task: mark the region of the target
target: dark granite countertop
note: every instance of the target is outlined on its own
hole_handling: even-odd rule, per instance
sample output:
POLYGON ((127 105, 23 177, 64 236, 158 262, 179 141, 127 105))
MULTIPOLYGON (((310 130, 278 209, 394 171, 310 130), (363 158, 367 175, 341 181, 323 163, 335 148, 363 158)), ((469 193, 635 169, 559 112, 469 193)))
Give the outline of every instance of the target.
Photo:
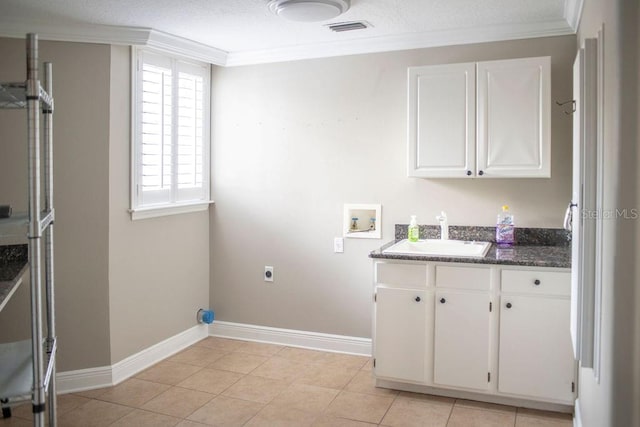
POLYGON ((10 297, 16 289, 21 283, 23 277, 28 267, 28 254, 27 245, 8 245, 6 246, 0 246, 0 311, 4 306, 10 297))
MULTIPOLYGON (((396 239, 371 252, 369 258, 422 261, 510 265, 541 267, 571 268, 571 249, 568 232, 562 229, 542 229, 524 228, 516 229, 516 244, 509 247, 499 247, 492 238, 496 230, 492 227, 450 227, 449 234, 451 239, 485 241, 494 242, 484 258, 466 257, 422 256, 414 255, 390 254, 382 254, 385 249, 406 238, 406 225, 396 225, 396 239)), ((420 226, 420 238, 439 238, 439 226, 420 226)))

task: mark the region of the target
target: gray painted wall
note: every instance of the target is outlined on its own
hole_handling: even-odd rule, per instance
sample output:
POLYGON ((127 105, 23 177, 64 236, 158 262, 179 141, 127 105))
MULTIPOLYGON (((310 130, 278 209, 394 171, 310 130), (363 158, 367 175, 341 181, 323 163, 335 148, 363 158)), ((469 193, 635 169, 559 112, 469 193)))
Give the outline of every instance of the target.
MULTIPOLYGON (((595 380, 593 369, 580 368, 579 386, 580 414, 584 427, 617 426, 640 426, 640 409, 637 404, 640 400, 640 230, 637 219, 604 220, 602 312, 600 381, 595 380)), ((640 23, 640 12, 637 1, 621 0, 616 1, 586 0, 578 34, 580 45, 585 38, 596 37, 598 30, 604 26, 604 165, 604 202, 606 210, 639 208, 638 167, 640 156, 638 145, 639 130, 638 126, 640 90, 639 59, 640 41, 638 30, 640 23)))
MULTIPOLYGON (((110 365, 188 329, 196 324, 196 310, 207 305, 209 298, 209 218, 207 212, 131 222, 129 214, 130 120, 130 56, 128 47, 74 43, 40 42, 41 59, 53 61, 55 98, 54 135, 56 232, 55 244, 57 313, 59 342, 59 372, 110 365)), ((26 113, 22 111, 0 111, 0 203, 12 203, 18 211, 26 211, 26 113)), ((0 314, 0 340, 7 341, 29 338, 28 286, 24 286, 0 314)), ((0 39, 0 81, 24 81, 25 55, 23 39, 0 39)))
MULTIPOLYGON (((40 46, 40 60, 53 62, 55 106, 54 125, 54 173, 56 220, 55 224, 57 324, 59 340, 59 371, 108 365, 110 360, 108 286, 108 164, 109 71, 110 51, 108 46, 102 45, 63 43, 41 41, 40 46)), ((26 170, 26 112, 22 110, 4 111, 0 115, 0 203, 12 203, 16 211, 26 212, 27 175, 26 170)), ((28 287, 24 285, 18 298, 12 299, 6 309, 0 314, 2 340, 13 340, 12 331, 19 331, 22 339, 29 338, 29 322, 28 287)), ((0 55, 3 59, 0 69, 0 81, 24 81, 26 65, 25 41, 18 39, 0 39, 0 55)))
POLYGON ((211 212, 211 304, 221 320, 251 324, 370 338, 371 332, 372 264, 366 254, 393 238, 394 223, 408 223, 410 214, 416 214, 421 224, 436 224, 435 215, 445 209, 452 225, 493 225, 499 209, 506 202, 513 208, 518 226, 559 228, 571 193, 571 119, 558 108, 552 108, 552 177, 548 179, 457 180, 451 179, 430 180, 406 178, 407 72, 408 66, 550 55, 552 59, 552 99, 571 99, 572 64, 576 49, 575 36, 547 38, 436 48, 230 68, 215 68, 213 83, 213 196, 216 203, 211 212), (382 203, 382 240, 346 239, 344 254, 333 254, 333 238, 342 234, 343 203, 382 203), (274 283, 267 284, 261 279, 265 265, 275 266, 274 283))
MULTIPOLYGON (((552 99, 570 99, 571 64, 575 53, 575 38, 570 36, 221 69, 214 72, 214 197, 217 202, 210 213, 132 222, 128 219, 129 63, 127 48, 75 43, 41 42, 41 57, 55 63, 56 259, 60 372, 109 365, 192 326, 194 310, 208 299, 210 263, 210 302, 220 320, 365 337, 370 336, 371 263, 366 253, 393 238, 393 225, 417 213, 421 223, 435 224, 435 214, 447 209, 453 224, 491 225, 501 203, 511 203, 520 226, 558 226, 570 192, 571 122, 556 108, 552 116, 552 179, 544 180, 457 181, 408 179, 405 175, 406 101, 406 66, 552 54, 552 99), (344 202, 383 203, 383 240, 345 240, 345 254, 332 254, 332 237, 341 235, 342 207, 344 202), (262 280, 262 268, 267 264, 275 266, 275 282, 267 286, 262 280)), ((605 276, 608 284, 603 291, 603 378, 598 385, 581 369, 579 388, 584 426, 637 425, 640 393, 640 302, 637 222, 607 223, 605 276)), ((632 40, 617 33, 618 26, 637 28, 638 16, 615 3, 587 0, 578 38, 591 37, 603 21, 607 27, 606 76, 622 77, 607 79, 605 106, 607 153, 607 206, 637 206, 640 196, 637 184, 637 102, 630 105, 624 94, 632 87, 638 92, 638 72, 625 49, 632 40)), ((0 112, 0 203, 11 202, 19 211, 26 207, 24 112, 0 112)), ((0 337, 4 341, 28 336, 27 285, 23 287, 0 315, 0 337)), ((0 39, 0 81, 24 79, 24 40, 0 39)))
POLYGON ((111 351, 112 364, 196 325, 196 313, 199 308, 206 307, 209 297, 209 228, 208 212, 203 212, 132 221, 129 214, 130 126, 130 48, 121 46, 111 46, 111 111, 109 156, 110 160, 109 181, 109 287, 111 351))

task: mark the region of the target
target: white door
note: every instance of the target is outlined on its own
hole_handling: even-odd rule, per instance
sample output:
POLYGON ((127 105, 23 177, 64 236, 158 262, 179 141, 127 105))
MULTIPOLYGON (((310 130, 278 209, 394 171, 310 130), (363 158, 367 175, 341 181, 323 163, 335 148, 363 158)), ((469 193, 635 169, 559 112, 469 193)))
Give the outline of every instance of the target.
POLYGON ((465 177, 475 175, 475 63, 462 63, 409 68, 408 107, 408 177, 465 177))
POLYGON ((596 199, 597 181, 596 169, 597 151, 597 41, 593 39, 585 39, 584 48, 580 50, 574 64, 574 98, 576 102, 576 110, 573 116, 573 166, 572 197, 572 272, 571 321, 570 325, 575 356, 580 362, 582 367, 593 367, 594 363, 595 281, 596 249, 596 220, 590 215, 597 211, 596 199))
POLYGON ((583 95, 581 86, 583 81, 582 73, 584 68, 584 49, 580 49, 574 62, 573 69, 573 99, 575 103, 575 110, 573 116, 573 142, 572 195, 570 207, 571 208, 572 258, 571 263, 572 267, 571 278, 571 306, 570 329, 575 360, 580 359, 581 333, 581 299, 580 292, 582 256, 581 251, 581 242, 582 216, 579 212, 583 205, 582 192, 582 157, 584 152, 583 143, 582 99, 583 95))
POLYGON ((498 385, 499 392, 555 400, 569 403, 573 402, 574 362, 569 329, 570 301, 566 298, 558 298, 527 296, 513 296, 503 295, 501 299, 500 320, 499 378, 498 385))
POLYGON ((437 291, 436 295, 434 351, 434 384, 485 390, 489 388, 489 343, 490 299, 488 294, 482 293, 447 291, 437 291))
POLYGON ((539 57, 508 60, 481 62, 477 63, 477 106, 478 120, 477 147, 478 153, 477 174, 486 177, 550 177, 550 57, 539 57))
POLYGON ((378 286, 376 290, 374 353, 376 376, 419 382, 425 382, 426 317, 429 305, 433 303, 433 292, 429 299, 427 291, 419 290, 390 288, 378 286))

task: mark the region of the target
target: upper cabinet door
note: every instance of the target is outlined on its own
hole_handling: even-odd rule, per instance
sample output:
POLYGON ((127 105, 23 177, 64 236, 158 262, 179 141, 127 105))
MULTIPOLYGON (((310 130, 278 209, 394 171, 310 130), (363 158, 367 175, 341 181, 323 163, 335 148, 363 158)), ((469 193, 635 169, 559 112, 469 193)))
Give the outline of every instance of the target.
POLYGON ((477 63, 477 106, 478 120, 477 147, 478 151, 477 166, 477 174, 486 177, 550 177, 550 57, 539 57, 519 59, 482 62, 477 63))
POLYGON ((408 99, 408 177, 463 177, 475 175, 475 63, 463 63, 409 68, 408 99))

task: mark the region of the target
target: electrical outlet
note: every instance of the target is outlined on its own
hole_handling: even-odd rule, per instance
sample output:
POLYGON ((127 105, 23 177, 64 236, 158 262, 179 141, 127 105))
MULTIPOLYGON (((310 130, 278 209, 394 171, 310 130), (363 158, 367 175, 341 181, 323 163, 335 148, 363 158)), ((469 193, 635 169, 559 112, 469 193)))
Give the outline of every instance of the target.
POLYGON ((274 280, 274 268, 271 266, 265 266, 264 271, 264 281, 269 282, 273 282, 274 280))
POLYGON ((335 237, 334 240, 334 252, 337 253, 343 253, 344 251, 344 239, 341 237, 335 237))

